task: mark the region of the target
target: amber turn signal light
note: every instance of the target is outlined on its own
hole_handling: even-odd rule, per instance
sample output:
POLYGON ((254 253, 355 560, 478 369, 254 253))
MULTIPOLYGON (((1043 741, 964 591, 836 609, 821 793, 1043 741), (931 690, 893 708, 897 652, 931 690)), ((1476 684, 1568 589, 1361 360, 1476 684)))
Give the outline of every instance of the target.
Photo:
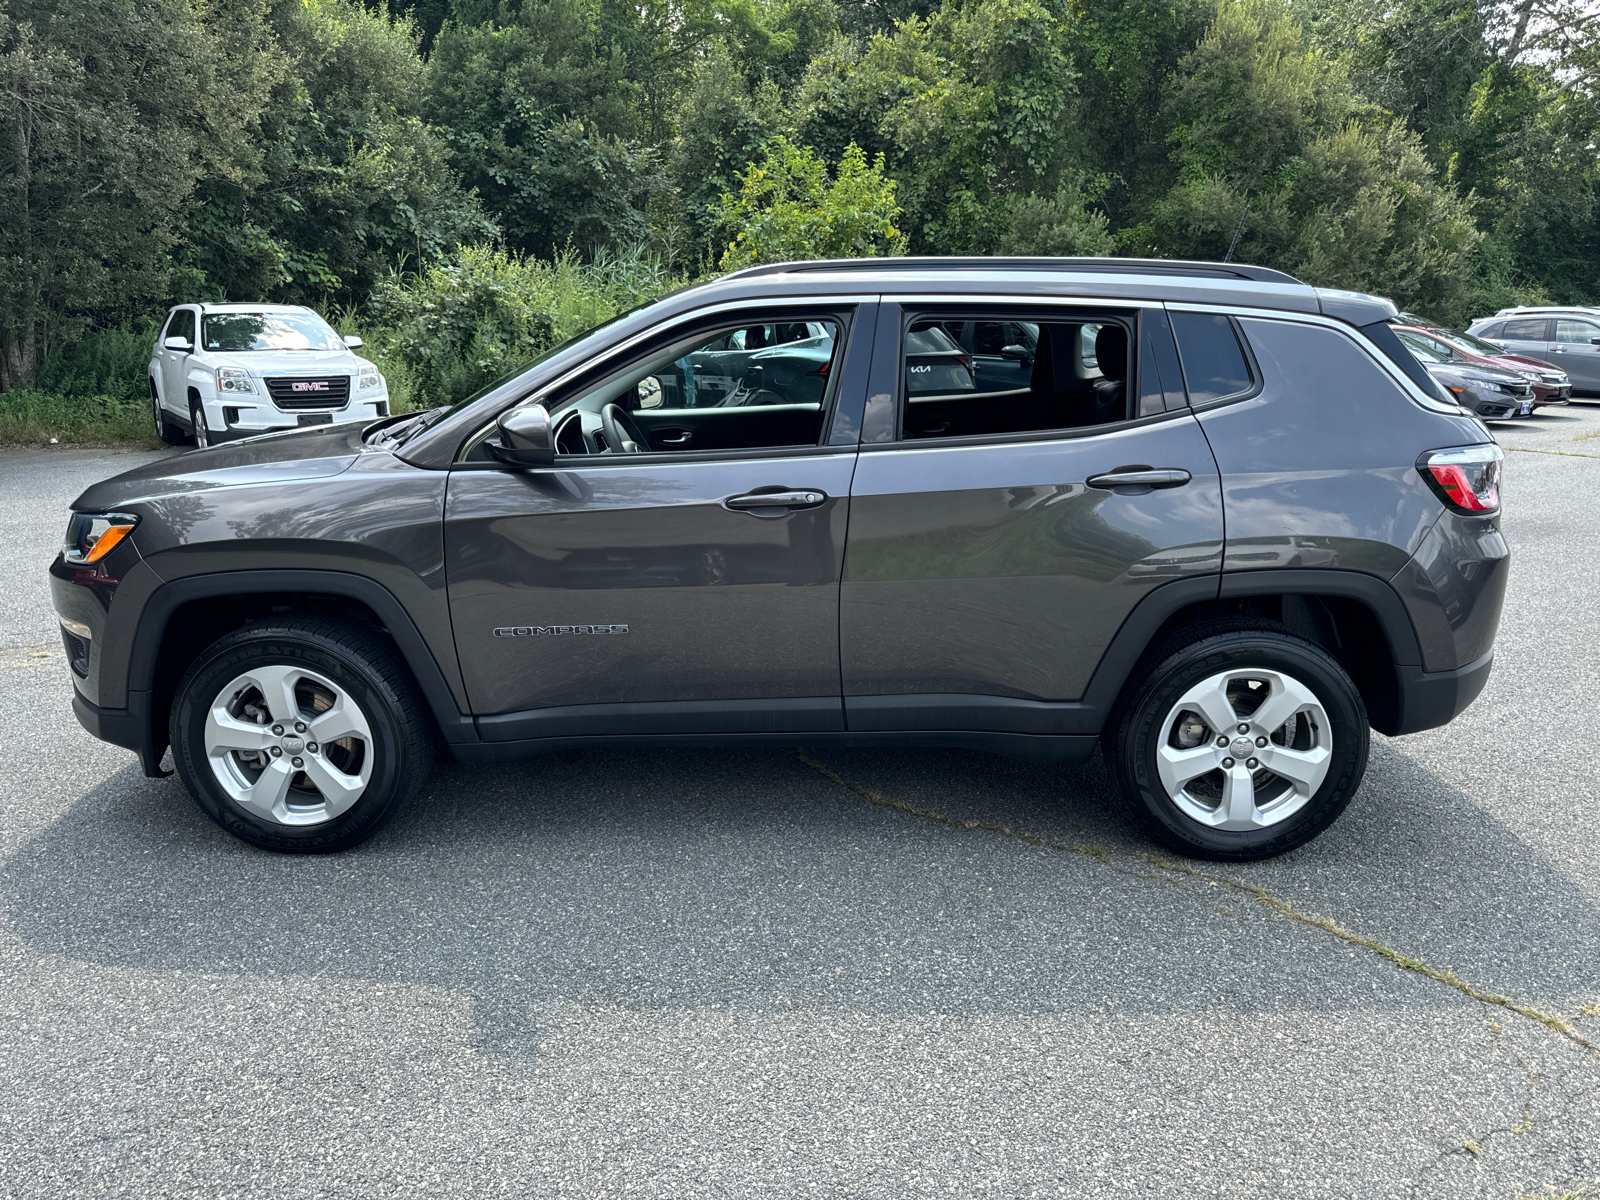
POLYGON ((138 523, 138 516, 123 514, 89 514, 79 513, 73 515, 69 523, 63 553, 66 562, 80 565, 94 563, 104 558, 132 532, 138 523))

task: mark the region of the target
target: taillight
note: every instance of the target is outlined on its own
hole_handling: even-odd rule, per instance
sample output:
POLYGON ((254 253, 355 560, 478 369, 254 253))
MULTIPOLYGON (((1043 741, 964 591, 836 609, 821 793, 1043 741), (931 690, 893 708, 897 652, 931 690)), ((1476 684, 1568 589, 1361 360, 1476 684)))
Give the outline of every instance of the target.
POLYGON ((1445 504, 1454 511, 1470 515, 1482 515, 1496 512, 1500 507, 1500 493, 1504 453, 1498 444, 1489 443, 1468 447, 1426 452, 1419 458, 1417 466, 1424 479, 1445 504))

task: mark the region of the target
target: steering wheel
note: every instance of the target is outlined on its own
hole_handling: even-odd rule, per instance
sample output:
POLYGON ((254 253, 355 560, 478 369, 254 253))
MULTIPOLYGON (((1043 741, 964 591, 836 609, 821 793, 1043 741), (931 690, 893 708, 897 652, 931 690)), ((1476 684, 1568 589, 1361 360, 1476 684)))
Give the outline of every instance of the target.
POLYGON ((646 451, 644 440, 633 425, 626 412, 615 403, 608 403, 600 410, 600 417, 608 448, 617 453, 641 453, 646 451))

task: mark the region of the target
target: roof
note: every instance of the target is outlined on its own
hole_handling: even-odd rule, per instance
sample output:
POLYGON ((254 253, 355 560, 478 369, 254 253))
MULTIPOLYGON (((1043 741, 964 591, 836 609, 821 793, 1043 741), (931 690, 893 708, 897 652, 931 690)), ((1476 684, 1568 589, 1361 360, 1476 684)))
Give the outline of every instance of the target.
POLYGON ((315 311, 305 306, 295 305, 235 302, 215 302, 193 301, 184 303, 195 305, 205 312, 227 312, 231 311, 258 312, 303 313, 315 311))
POLYGON ((877 257, 768 264, 737 271, 681 294, 704 298, 722 291, 732 296, 837 294, 841 284, 867 290, 880 287, 929 293, 950 292, 969 297, 992 291, 1014 302, 1019 295, 1100 297, 1180 303, 1207 303, 1326 314, 1359 326, 1393 317, 1398 309, 1387 299, 1354 292, 1315 288, 1281 271, 1247 264, 1127 258, 877 257))
POLYGON ((766 274, 895 270, 930 271, 1053 271, 1098 274, 1151 275, 1243 280, 1305 286, 1302 281, 1283 272, 1251 265, 1183 260, 1094 257, 917 257, 905 256, 801 261, 757 266, 732 273, 728 278, 747 278, 766 274))
MULTIPOLYGON (((1600 315, 1600 306, 1566 305, 1564 306, 1519 306, 1498 310, 1494 315, 1495 317, 1510 316, 1525 314, 1541 314, 1582 313, 1588 315, 1600 315)), ((1490 318, 1478 318, 1484 320, 1490 318)))

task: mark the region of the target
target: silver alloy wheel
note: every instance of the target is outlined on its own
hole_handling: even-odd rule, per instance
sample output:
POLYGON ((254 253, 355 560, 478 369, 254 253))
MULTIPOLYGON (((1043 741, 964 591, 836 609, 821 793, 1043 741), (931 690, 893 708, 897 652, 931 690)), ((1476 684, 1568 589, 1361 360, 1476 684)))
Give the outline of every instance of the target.
POLYGON ((1303 683, 1279 671, 1243 668, 1211 676, 1190 688, 1172 707, 1162 725, 1156 755, 1157 771, 1167 794, 1185 815, 1208 827, 1224 830, 1253 830, 1276 825, 1296 813, 1316 794, 1328 773, 1332 750, 1330 722, 1320 701, 1303 683))
POLYGON ((350 695, 326 677, 300 667, 274 664, 254 668, 226 685, 214 699, 207 713, 204 736, 206 758, 218 783, 236 803, 257 816, 281 825, 306 826, 333 820, 357 802, 371 779, 375 744, 368 719, 350 695))
POLYGON ((210 447, 209 434, 203 405, 198 404, 191 406, 191 415, 195 440, 197 448, 206 448, 210 447))

